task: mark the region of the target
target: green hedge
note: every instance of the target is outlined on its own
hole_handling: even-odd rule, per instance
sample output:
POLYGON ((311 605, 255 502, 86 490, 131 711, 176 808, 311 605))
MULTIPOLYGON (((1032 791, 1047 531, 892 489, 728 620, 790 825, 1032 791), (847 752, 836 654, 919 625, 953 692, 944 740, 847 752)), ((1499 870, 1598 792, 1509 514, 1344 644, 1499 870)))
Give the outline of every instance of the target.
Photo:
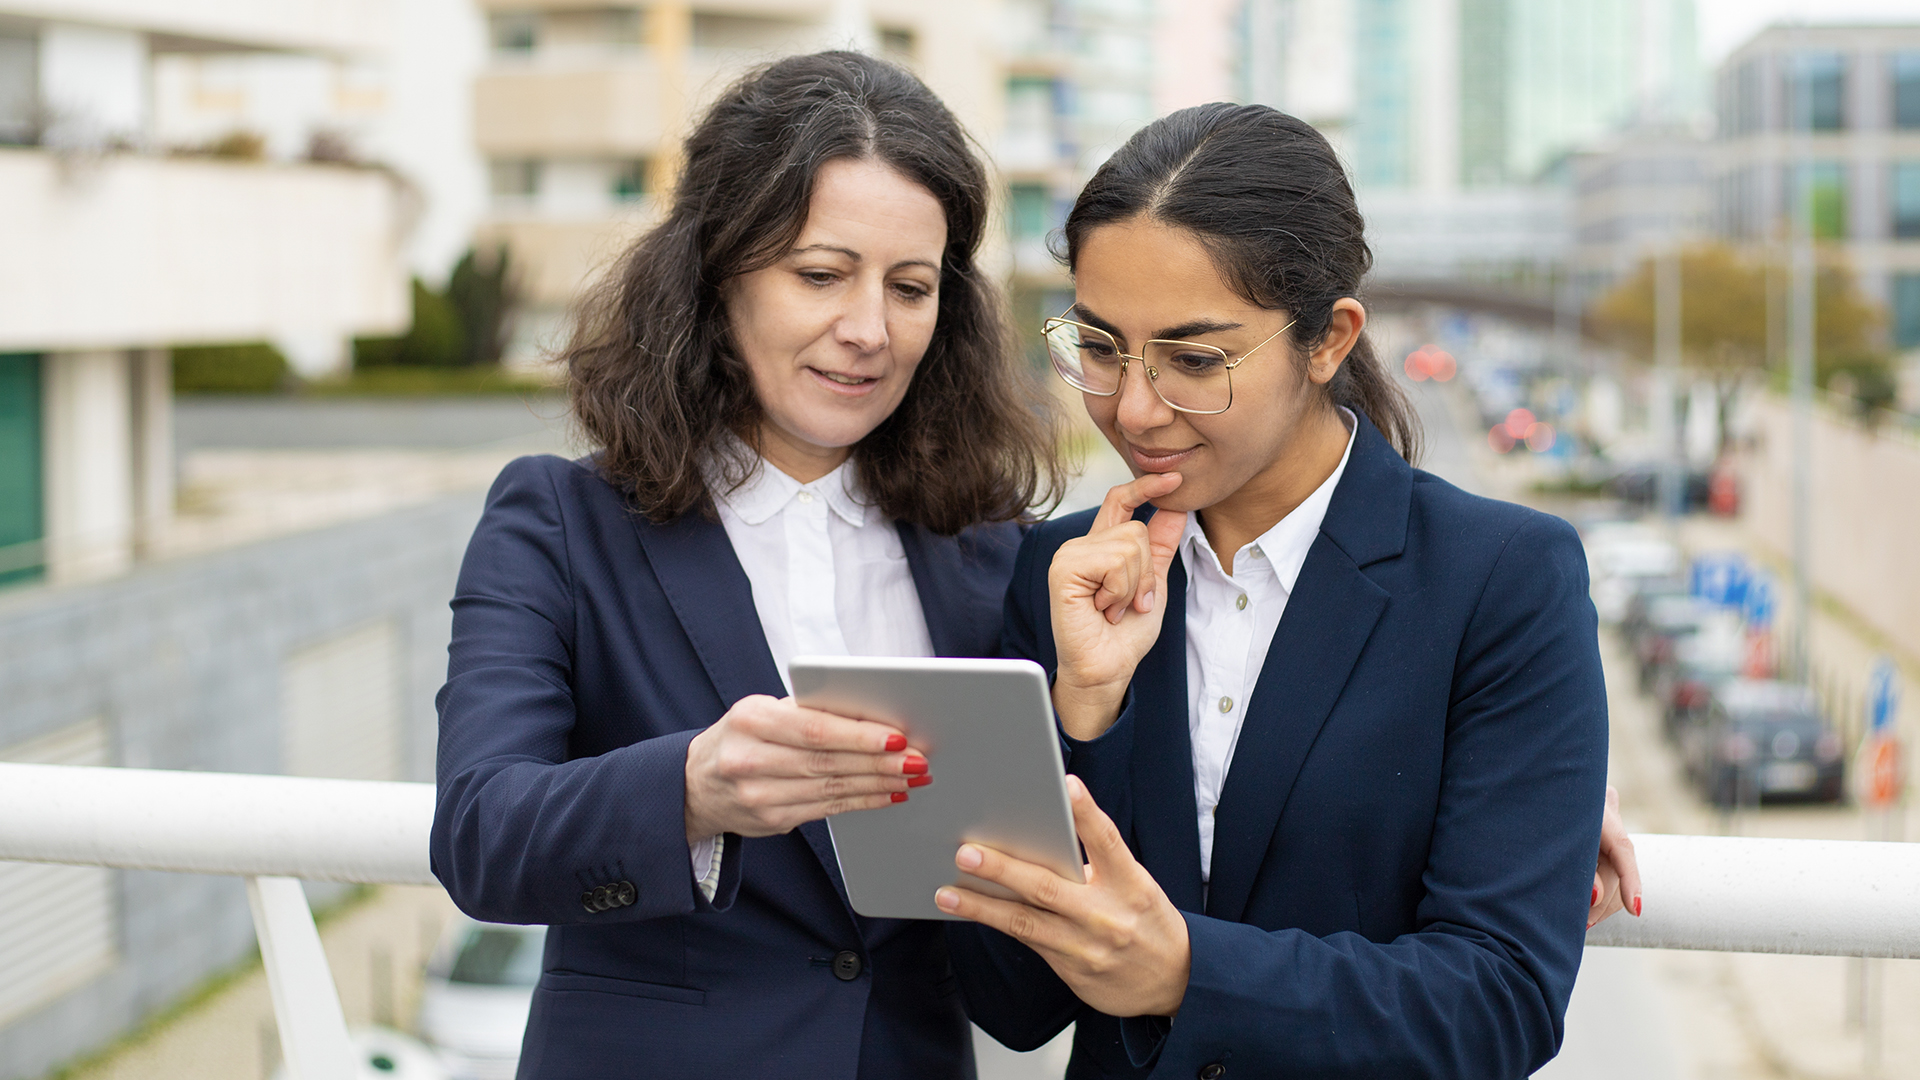
POLYGON ((270 344, 262 343, 178 347, 173 350, 173 386, 177 393, 268 393, 290 388, 296 381, 284 356, 270 344))

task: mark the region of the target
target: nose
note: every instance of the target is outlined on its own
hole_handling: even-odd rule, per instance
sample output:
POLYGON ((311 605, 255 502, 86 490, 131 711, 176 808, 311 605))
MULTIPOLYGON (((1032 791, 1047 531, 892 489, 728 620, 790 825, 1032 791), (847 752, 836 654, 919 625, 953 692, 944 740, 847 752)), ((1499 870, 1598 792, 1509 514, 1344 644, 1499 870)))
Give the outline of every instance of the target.
POLYGON ((1116 422, 1126 432, 1138 434, 1166 425, 1172 421, 1174 412, 1160 397, 1150 383, 1145 363, 1139 360, 1130 360, 1122 377, 1118 395, 1116 422))
POLYGON ((836 326, 836 337, 839 342, 863 354, 871 354, 884 348, 888 344, 887 308, 883 282, 850 290, 847 310, 843 312, 836 326))

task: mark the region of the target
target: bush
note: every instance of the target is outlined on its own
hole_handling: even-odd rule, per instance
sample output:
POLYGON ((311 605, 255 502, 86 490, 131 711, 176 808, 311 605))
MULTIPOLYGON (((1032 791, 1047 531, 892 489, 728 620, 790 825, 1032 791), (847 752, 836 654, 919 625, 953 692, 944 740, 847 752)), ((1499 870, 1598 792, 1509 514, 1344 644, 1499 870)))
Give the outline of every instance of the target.
POLYGON ((177 393, 268 393, 282 390, 295 381, 286 357, 268 343, 242 344, 179 347, 172 350, 173 387, 177 393))
POLYGON ((466 337, 460 314, 446 297, 431 290, 416 278, 412 284, 413 321, 407 333, 398 337, 356 338, 353 344, 355 366, 455 366, 465 362, 467 351, 466 337))

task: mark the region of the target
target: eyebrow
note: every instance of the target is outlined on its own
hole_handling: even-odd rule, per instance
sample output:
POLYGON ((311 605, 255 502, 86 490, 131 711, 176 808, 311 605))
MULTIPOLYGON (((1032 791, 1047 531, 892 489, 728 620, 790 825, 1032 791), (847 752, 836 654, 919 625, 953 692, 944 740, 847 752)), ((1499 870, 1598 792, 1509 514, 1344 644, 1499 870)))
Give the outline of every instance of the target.
MULTIPOLYGON (((1244 327, 1243 323, 1206 319, 1199 319, 1163 329, 1154 335, 1154 339, 1179 340, 1202 335, 1240 329, 1244 327)), ((1123 341, 1125 337, 1116 326, 1076 302, 1073 309, 1077 312, 1083 321, 1102 330, 1123 341)))
MULTIPOLYGON (((843 255, 857 263, 863 261, 863 256, 855 250, 841 246, 821 243, 793 248, 789 253, 789 257, 815 251, 826 251, 843 255)), ((921 266, 939 272, 940 268, 937 264, 926 260, 910 259, 897 262, 891 269, 898 269, 908 266, 921 266)))

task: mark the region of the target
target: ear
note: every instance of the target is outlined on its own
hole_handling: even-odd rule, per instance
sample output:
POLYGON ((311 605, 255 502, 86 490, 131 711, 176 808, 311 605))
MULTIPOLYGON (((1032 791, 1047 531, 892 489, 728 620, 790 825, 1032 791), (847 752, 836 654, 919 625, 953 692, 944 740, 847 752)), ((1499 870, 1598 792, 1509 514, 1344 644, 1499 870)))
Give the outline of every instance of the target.
POLYGON ((1343 297, 1334 304, 1326 332, 1319 346, 1309 357, 1308 376, 1316 384, 1325 385, 1333 378, 1358 340, 1367 320, 1366 309, 1353 297, 1343 297))

